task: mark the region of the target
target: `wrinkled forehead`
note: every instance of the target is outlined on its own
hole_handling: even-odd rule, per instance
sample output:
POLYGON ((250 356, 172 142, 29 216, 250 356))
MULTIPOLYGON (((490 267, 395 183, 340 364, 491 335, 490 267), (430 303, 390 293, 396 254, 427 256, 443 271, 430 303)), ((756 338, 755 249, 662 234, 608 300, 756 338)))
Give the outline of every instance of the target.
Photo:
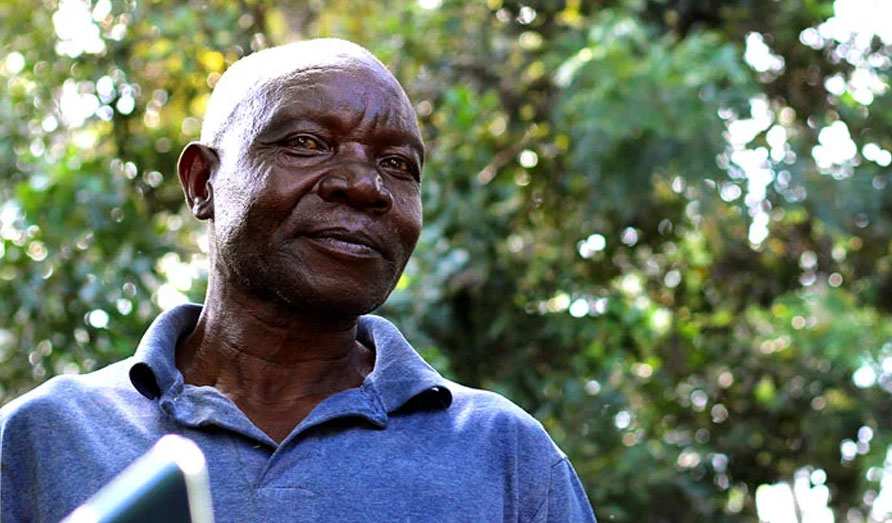
POLYGON ((226 131, 239 129, 241 137, 256 135, 260 130, 259 126, 290 98, 295 90, 311 87, 321 76, 340 84, 340 90, 347 92, 351 90, 358 95, 374 86, 377 93, 385 93, 383 103, 401 114, 411 114, 414 123, 414 111, 402 87, 385 66, 364 48, 346 41, 325 39, 307 41, 268 49, 246 57, 232 65, 219 80, 210 99, 202 128, 201 142, 217 147, 226 131))
POLYGON ((387 70, 360 63, 331 65, 298 71, 266 85, 260 96, 266 99, 269 119, 287 115, 295 116, 302 111, 326 111, 342 113, 345 117, 370 118, 383 125, 403 127, 407 130, 418 130, 414 110, 402 88, 387 70))
POLYGON ((270 143, 299 130, 315 130, 325 135, 337 135, 365 143, 387 143, 394 146, 408 147, 416 152, 420 160, 424 159, 424 146, 413 107, 398 84, 388 75, 362 67, 356 68, 327 67, 305 71, 285 79, 269 89, 265 96, 269 99, 263 112, 254 124, 257 130, 257 135, 241 137, 249 144, 253 142, 270 143))

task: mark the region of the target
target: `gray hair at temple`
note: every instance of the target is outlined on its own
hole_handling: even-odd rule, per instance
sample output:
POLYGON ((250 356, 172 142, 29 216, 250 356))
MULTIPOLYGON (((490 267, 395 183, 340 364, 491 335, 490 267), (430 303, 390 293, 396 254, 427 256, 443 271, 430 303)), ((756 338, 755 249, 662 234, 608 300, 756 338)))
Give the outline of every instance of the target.
POLYGON ((358 62, 374 68, 380 68, 390 76, 408 104, 408 98, 399 83, 385 65, 366 49, 349 41, 331 38, 301 41, 265 49, 242 58, 230 66, 218 80, 208 103, 201 131, 200 142, 219 150, 223 147, 226 138, 234 134, 241 139, 255 136, 266 115, 275 109, 283 96, 282 87, 286 82, 282 81, 307 70, 358 62), (226 132, 234 129, 239 130, 238 134, 226 132))

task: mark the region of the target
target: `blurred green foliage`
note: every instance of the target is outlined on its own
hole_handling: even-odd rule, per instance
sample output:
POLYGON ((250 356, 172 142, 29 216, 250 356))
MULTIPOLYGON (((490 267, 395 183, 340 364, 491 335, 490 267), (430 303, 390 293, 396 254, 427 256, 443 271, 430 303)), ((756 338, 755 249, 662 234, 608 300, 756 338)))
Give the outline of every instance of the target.
POLYGON ((183 299, 202 300, 206 274, 202 231, 185 210, 174 168, 179 149, 197 136, 209 90, 226 66, 252 50, 304 37, 337 35, 366 45, 394 70, 415 102, 430 152, 424 175, 425 228, 415 258, 382 313, 396 320, 430 361, 452 378, 505 393, 538 417, 573 460, 603 521, 748 521, 755 517, 758 485, 799 478, 827 493, 838 520, 883 519, 877 500, 890 438, 892 375, 892 229, 888 150, 892 150, 892 96, 888 92, 892 41, 835 30, 833 2, 753 0, 477 1, 313 1, 223 0, 99 2, 2 0, 0 9, 0 402, 7 401, 57 373, 88 371, 131 354, 143 330, 161 308, 183 299))

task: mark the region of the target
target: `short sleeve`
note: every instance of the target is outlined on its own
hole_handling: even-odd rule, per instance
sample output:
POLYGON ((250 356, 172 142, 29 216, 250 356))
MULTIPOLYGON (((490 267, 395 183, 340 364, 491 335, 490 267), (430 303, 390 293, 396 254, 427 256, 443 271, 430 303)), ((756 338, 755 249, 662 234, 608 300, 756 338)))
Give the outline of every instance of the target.
POLYGON ((590 503, 579 479, 568 459, 564 458, 551 468, 549 485, 547 495, 533 520, 537 523, 554 522, 566 522, 595 523, 595 517, 590 503))

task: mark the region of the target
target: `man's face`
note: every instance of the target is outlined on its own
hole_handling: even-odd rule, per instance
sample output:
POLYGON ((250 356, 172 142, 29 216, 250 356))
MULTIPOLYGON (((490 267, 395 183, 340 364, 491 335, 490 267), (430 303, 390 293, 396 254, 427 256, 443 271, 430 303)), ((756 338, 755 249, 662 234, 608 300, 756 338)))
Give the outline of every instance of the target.
POLYGON ((323 314, 356 315, 367 313, 382 303, 394 287, 416 243, 421 227, 420 177, 423 152, 414 112, 391 76, 377 66, 356 62, 309 69, 281 82, 268 96, 275 105, 251 136, 224 140, 219 169, 211 181, 214 191, 214 217, 212 239, 215 243, 215 265, 251 291, 289 306, 323 314))

